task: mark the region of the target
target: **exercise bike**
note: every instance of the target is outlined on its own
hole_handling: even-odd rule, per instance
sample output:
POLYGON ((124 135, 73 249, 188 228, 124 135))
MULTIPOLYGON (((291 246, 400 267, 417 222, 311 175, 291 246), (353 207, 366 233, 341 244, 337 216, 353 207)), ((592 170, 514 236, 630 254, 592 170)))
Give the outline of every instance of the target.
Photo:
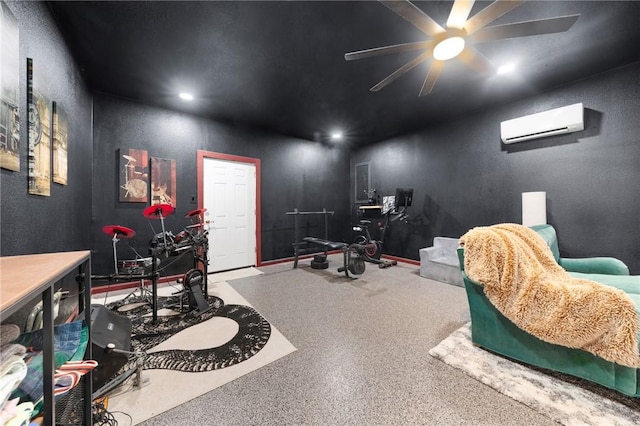
MULTIPOLYGON (((391 261, 381 260, 382 250, 385 234, 391 222, 400 221, 407 223, 409 217, 407 211, 408 207, 412 205, 413 192, 413 188, 397 188, 395 196, 383 197, 383 209, 384 223, 377 223, 380 230, 380 240, 372 240, 369 230, 369 226, 372 222, 366 219, 360 219, 359 224, 351 228, 358 233, 353 244, 356 248, 357 256, 361 257, 365 261, 376 264, 381 268, 385 268, 396 265, 397 261, 391 261)), ((379 197, 376 190, 369 190, 369 200, 370 204, 379 204, 379 197)))
POLYGON ((337 269, 339 273, 344 272, 348 278, 350 273, 356 277, 363 274, 366 268, 365 262, 375 263, 381 268, 387 268, 398 264, 396 260, 381 260, 382 248, 385 230, 389 223, 392 210, 385 214, 385 221, 384 225, 379 225, 381 228, 381 240, 372 240, 368 227, 371 223, 371 220, 361 219, 358 225, 351 228, 358 233, 353 243, 342 248, 344 259, 343 266, 337 269))
MULTIPOLYGON (((395 260, 391 261, 381 260, 382 240, 384 238, 384 226, 381 232, 381 240, 372 240, 368 227, 372 222, 369 220, 361 219, 358 225, 351 228, 358 233, 353 244, 342 246, 343 256, 343 265, 337 269, 339 273, 344 272, 347 277, 350 277, 350 273, 356 277, 361 275, 365 272, 366 266, 365 262, 377 264, 381 268, 385 268, 398 264, 395 260)), ((386 228, 389 218, 386 214, 385 226, 386 228)))
POLYGON ((371 223, 371 221, 366 219, 360 219, 359 224, 351 228, 358 233, 354 241, 354 245, 358 247, 358 253, 362 258, 363 260, 371 263, 378 264, 379 268, 385 268, 396 265, 398 261, 392 260, 390 261, 381 259, 382 249, 385 231, 389 224, 389 218, 391 213, 390 211, 385 213, 385 219, 384 224, 380 226, 380 240, 372 240, 368 227, 371 223))

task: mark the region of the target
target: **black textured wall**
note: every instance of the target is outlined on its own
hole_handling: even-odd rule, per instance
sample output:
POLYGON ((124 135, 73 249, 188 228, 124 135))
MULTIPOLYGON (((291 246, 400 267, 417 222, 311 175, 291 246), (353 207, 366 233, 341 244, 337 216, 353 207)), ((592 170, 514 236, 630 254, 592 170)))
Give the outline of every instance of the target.
POLYGON ((2 256, 90 249, 90 236, 92 137, 92 99, 66 46, 44 4, 40 2, 7 2, 9 7, 19 22, 20 52, 20 143, 21 159, 19 173, 1 169, 1 234, 0 251, 2 256), (48 83, 47 93, 51 101, 55 101, 66 110, 68 118, 68 186, 51 183, 51 197, 27 195, 27 164, 26 57, 32 58, 34 62, 34 73, 39 73, 48 83))
MULTIPOLYGON (((94 240, 93 263, 96 273, 110 273, 113 269, 112 262, 111 239, 100 231, 104 225, 116 224, 133 228, 137 234, 135 238, 118 242, 118 254, 121 259, 134 258, 135 254, 129 245, 145 256, 149 241, 154 234, 151 225, 160 233, 160 223, 155 220, 150 223, 141 213, 148 204, 136 203, 119 203, 118 198, 118 168, 117 149, 122 148, 147 149, 149 157, 176 159, 177 173, 177 196, 176 213, 166 219, 166 229, 176 233, 189 224, 183 215, 197 207, 197 198, 196 152, 202 150, 261 159, 261 202, 262 260, 270 260, 293 256, 293 219, 284 213, 297 208, 301 210, 336 210, 336 215, 330 219, 330 238, 342 240, 349 229, 349 153, 347 149, 334 148, 316 143, 224 124, 190 115, 147 106, 104 95, 95 97, 94 129, 94 165, 93 169, 94 189, 91 232, 94 240)), ((321 222, 315 218, 304 221, 305 232, 322 233, 321 222)), ((167 274, 180 272, 181 263, 166 270, 167 274)))
POLYGON ((640 198, 637 194, 640 181, 640 63, 636 63, 564 87, 510 104, 466 115, 413 135, 386 141, 357 151, 352 155, 351 164, 371 161, 372 186, 384 194, 392 195, 398 186, 414 187, 415 192, 410 222, 395 225, 388 234, 385 242, 388 253, 417 260, 419 248, 431 245, 433 236, 459 237, 472 227, 503 222, 521 222, 521 193, 528 191, 547 191, 548 222, 558 231, 561 255, 568 257, 616 256, 629 265, 632 272, 640 275, 640 198), (585 108, 585 130, 577 133, 529 141, 507 146, 500 142, 500 122, 509 119, 582 101, 585 108))
MULTIPOLYGON (((262 259, 269 260, 292 256, 293 219, 283 213, 297 207, 302 210, 335 209, 336 215, 330 219, 330 239, 347 241, 351 239, 349 228, 353 216, 353 174, 349 185, 348 175, 356 162, 371 161, 372 186, 382 194, 393 194, 397 186, 415 188, 414 203, 408 223, 393 223, 385 241, 388 253, 417 260, 419 248, 431 245, 433 236, 459 236, 474 226, 521 220, 521 192, 545 190, 548 198, 548 221, 557 228, 562 255, 574 257, 604 255, 617 256, 630 265, 633 273, 640 273, 639 197, 634 193, 640 181, 640 84, 638 63, 507 105, 479 111, 411 135, 386 141, 350 154, 348 150, 222 124, 210 120, 141 105, 102 95, 96 99, 95 118, 92 118, 92 99, 45 5, 38 2, 8 2, 10 8, 20 22, 20 61, 33 57, 36 71, 46 73, 51 97, 66 109, 69 119, 69 186, 53 184, 51 198, 27 195, 27 129, 25 108, 21 113, 21 172, 1 171, 1 224, 0 255, 11 255, 92 248, 95 273, 111 272, 111 241, 100 230, 104 224, 120 224, 135 229, 138 235, 132 246, 144 252, 153 233, 142 213, 143 205, 117 202, 117 148, 146 148, 151 156, 176 159, 178 168, 178 213, 167 220, 167 228, 176 232, 184 226, 183 214, 198 205, 190 201, 196 194, 195 152, 199 149, 258 158, 262 160, 262 259), (506 147, 499 140, 499 123, 507 119, 577 102, 585 103, 586 128, 584 132, 520 143, 506 147)), ((320 217, 303 219, 303 234, 322 235, 320 217)), ((26 65, 21 70, 20 104, 26 106, 26 65)), ((134 254, 123 243, 119 243, 122 257, 134 254)))

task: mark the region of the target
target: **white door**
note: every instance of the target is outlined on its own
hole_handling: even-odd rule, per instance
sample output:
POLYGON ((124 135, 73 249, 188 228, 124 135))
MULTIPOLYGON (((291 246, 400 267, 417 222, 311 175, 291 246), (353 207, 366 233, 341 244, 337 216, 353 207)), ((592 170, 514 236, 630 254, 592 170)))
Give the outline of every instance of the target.
POLYGON ((256 169, 255 164, 221 160, 210 158, 203 158, 203 207, 207 209, 209 223, 209 263, 208 272, 214 272, 256 265, 256 169))

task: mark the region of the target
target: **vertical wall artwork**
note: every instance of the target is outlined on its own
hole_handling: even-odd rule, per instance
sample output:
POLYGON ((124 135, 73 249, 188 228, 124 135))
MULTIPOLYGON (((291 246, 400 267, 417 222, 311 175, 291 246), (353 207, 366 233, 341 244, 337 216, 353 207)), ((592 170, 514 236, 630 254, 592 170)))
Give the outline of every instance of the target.
POLYGON ((360 202, 367 201, 369 197, 370 183, 370 162, 365 162, 363 163, 359 163, 355 165, 355 201, 360 202))
POLYGON ((67 117, 62 107, 57 102, 53 102, 52 108, 53 112, 53 160, 52 164, 53 168, 53 181, 58 184, 67 185, 68 181, 67 162, 68 164, 68 132, 67 117))
POLYGON ((169 204, 176 208, 176 161, 171 159, 156 158, 152 157, 150 162, 151 166, 151 195, 150 204, 169 204))
POLYGON ((135 202, 146 203, 148 199, 148 154, 146 150, 132 149, 124 149, 122 148, 118 150, 119 168, 119 202, 135 202))
POLYGON ((51 115, 50 102, 42 91, 43 85, 34 83, 34 67, 32 58, 27 58, 27 92, 28 114, 28 158, 29 168, 28 173, 29 177, 28 188, 28 192, 33 195, 50 196, 51 186, 51 115))
POLYGON ((19 31, 18 22, 4 2, 0 0, 0 167, 14 171, 20 171, 19 130, 19 73, 20 69, 19 60, 19 31))

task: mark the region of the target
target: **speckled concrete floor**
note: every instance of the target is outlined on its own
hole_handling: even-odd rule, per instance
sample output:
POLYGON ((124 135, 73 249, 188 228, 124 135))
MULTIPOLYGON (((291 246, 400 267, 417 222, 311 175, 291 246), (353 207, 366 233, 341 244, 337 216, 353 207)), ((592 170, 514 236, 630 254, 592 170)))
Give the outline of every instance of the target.
POLYGON ((370 263, 360 279, 351 280, 336 272, 341 257, 333 256, 328 270, 312 270, 307 259, 295 271, 290 263, 260 268, 262 275, 231 281, 231 285, 297 347, 297 351, 279 360, 148 421, 144 425, 522 425, 552 425, 556 423, 428 355, 429 350, 469 320, 468 306, 464 289, 419 277, 417 266, 403 264, 389 269, 379 269, 370 263))

